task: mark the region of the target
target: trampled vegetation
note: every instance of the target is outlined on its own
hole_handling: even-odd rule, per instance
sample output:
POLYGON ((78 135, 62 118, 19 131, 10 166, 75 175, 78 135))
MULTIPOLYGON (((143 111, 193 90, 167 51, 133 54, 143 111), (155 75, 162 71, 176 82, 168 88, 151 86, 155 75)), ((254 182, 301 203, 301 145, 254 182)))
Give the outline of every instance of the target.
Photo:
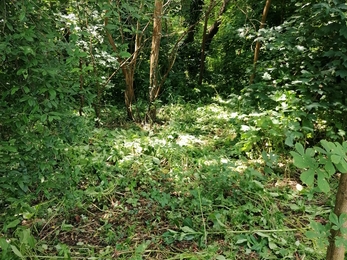
POLYGON ((344 259, 346 245, 347 203, 344 192, 347 188, 347 145, 345 141, 347 125, 347 47, 347 4, 343 1, 234 1, 230 0, 134 1, 35 1, 3 1, 0 22, 0 249, 1 259, 318 259, 344 259))

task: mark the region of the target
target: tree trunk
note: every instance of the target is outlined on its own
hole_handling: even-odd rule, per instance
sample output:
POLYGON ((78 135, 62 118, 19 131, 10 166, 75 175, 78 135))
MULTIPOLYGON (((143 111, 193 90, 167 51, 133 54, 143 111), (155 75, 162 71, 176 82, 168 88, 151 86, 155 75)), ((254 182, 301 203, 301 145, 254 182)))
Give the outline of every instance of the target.
MULTIPOLYGON (((259 40, 256 43, 256 45, 254 53, 253 71, 253 72, 250 78, 250 84, 252 84, 254 80, 256 71, 256 64, 258 60, 259 56, 260 46, 261 44, 259 40)), ((264 28, 268 12, 271 4, 271 0, 267 0, 264 8, 261 23, 259 29, 259 30, 264 28)))
POLYGON ((124 76, 126 85, 125 92, 125 103, 127 114, 128 119, 133 120, 134 120, 134 114, 133 116, 132 106, 135 100, 135 95, 133 86, 134 78, 134 68, 133 64, 126 64, 121 68, 124 76))
POLYGON ((224 0, 222 5, 219 11, 219 18, 214 22, 212 26, 209 27, 206 37, 205 46, 205 50, 208 51, 213 38, 218 32, 220 26, 222 21, 221 19, 221 15, 223 15, 227 9, 227 4, 231 1, 229 0, 224 0))
MULTIPOLYGON (((132 120, 135 120, 134 115, 132 110, 132 106, 135 100, 134 86, 133 86, 136 63, 139 54, 142 37, 143 32, 140 32, 140 24, 141 23, 137 22, 136 29, 137 32, 135 36, 134 47, 134 51, 132 54, 131 58, 126 59, 122 59, 122 57, 117 57, 121 64, 122 73, 123 73, 126 85, 125 92, 125 102, 127 114, 127 117, 132 120)), ((108 16, 105 19, 105 28, 108 40, 115 53, 119 53, 117 47, 111 35, 106 28, 108 21, 108 16)), ((124 37, 121 29, 121 35, 122 41, 124 44, 124 37)), ((146 25, 144 29, 148 26, 146 25)))
POLYGON ((210 5, 208 9, 205 14, 204 23, 203 33, 202 38, 201 48, 200 59, 200 69, 198 85, 202 85, 203 76, 205 69, 205 50, 207 35, 206 36, 207 31, 207 27, 210 14, 216 5, 214 0, 211 0, 210 5))
POLYGON ((209 16, 212 10, 215 6, 214 0, 212 0, 210 4, 210 7, 205 17, 203 33, 203 39, 201 47, 200 71, 199 81, 198 84, 201 85, 202 83, 205 66, 206 52, 208 51, 213 38, 218 32, 221 21, 220 17, 227 9, 227 4, 231 1, 229 0, 223 0, 223 3, 219 11, 219 16, 217 20, 207 29, 208 16, 209 16))
MULTIPOLYGON (((336 196, 336 200, 334 212, 338 217, 343 213, 347 213, 347 173, 342 173, 340 178, 338 190, 336 196)), ((336 237, 341 236, 343 235, 341 233, 338 229, 337 231, 332 229, 331 232, 331 236, 329 239, 329 245, 327 251, 326 260, 344 260, 345 250, 346 249, 342 246, 338 248, 335 243, 336 237)), ((345 222, 343 227, 347 227, 347 222, 345 222)), ((347 239, 347 237, 344 238, 347 239)))
POLYGON ((147 116, 148 116, 150 120, 155 121, 156 117, 156 108, 154 102, 158 96, 160 90, 160 86, 158 78, 159 77, 158 70, 158 62, 160 46, 161 37, 162 29, 162 14, 163 0, 155 0, 155 5, 153 21, 153 26, 152 43, 150 61, 150 77, 149 100, 149 107, 147 116))

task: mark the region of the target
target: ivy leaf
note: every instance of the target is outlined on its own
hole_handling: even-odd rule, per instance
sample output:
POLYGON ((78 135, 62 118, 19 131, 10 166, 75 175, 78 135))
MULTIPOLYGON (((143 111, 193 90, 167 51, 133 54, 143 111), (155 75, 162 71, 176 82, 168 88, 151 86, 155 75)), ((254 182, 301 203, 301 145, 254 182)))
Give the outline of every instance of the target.
POLYGON ((302 182, 309 186, 312 186, 314 182, 315 171, 312 169, 308 169, 310 170, 304 171, 305 172, 301 173, 300 178, 302 182))

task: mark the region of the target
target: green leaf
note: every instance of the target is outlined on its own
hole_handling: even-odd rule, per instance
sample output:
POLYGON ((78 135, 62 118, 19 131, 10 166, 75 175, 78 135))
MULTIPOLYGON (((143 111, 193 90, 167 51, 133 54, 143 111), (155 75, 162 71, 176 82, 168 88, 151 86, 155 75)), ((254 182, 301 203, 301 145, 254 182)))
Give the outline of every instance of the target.
POLYGON ((17 89, 18 91, 19 87, 13 87, 11 90, 11 95, 12 95, 17 92, 17 89))
POLYGON ((314 149, 318 152, 322 154, 327 154, 327 152, 323 149, 319 147, 314 147, 314 149))
POLYGON ((50 89, 48 90, 50 95, 50 99, 55 99, 56 95, 56 91, 52 89, 50 89))
POLYGON ((347 173, 347 162, 346 164, 345 160, 341 160, 339 164, 335 164, 335 166, 339 172, 343 173, 347 173))
POLYGON ((317 232, 313 231, 307 231, 305 234, 307 238, 312 239, 316 239, 318 235, 317 232))
POLYGON ((154 163, 154 164, 159 165, 160 165, 161 162, 159 161, 161 160, 155 157, 153 157, 152 159, 154 163))
POLYGON ((6 240, 6 239, 1 237, 0 240, 0 249, 1 247, 2 251, 6 251, 9 245, 9 244, 6 240))
POLYGON ((306 151, 306 155, 308 155, 310 157, 314 157, 315 153, 315 150, 311 148, 307 148, 306 151))
POLYGON ((301 173, 300 177, 301 181, 309 186, 312 186, 314 182, 315 171, 312 169, 308 169, 310 170, 305 171, 302 173, 301 173))
POLYGON ((341 160, 341 156, 337 155, 331 155, 331 161, 335 164, 339 164, 341 160))
POLYGON ((185 226, 181 228, 182 231, 186 233, 196 233, 196 231, 191 228, 187 226, 185 226))
POLYGON ((269 247, 272 251, 273 250, 277 248, 277 246, 274 242, 270 241, 269 242, 269 247))
POLYGON ((332 151, 335 147, 335 145, 331 142, 329 142, 325 140, 321 140, 321 144, 323 147, 328 153, 332 151))
POLYGON ((127 58, 131 57, 131 54, 129 52, 123 51, 119 53, 120 57, 123 58, 127 58))
POLYGON ((328 193, 330 190, 330 186, 328 182, 326 180, 324 176, 324 174, 323 174, 319 172, 318 171, 318 176, 317 181, 319 189, 325 193, 328 193))
POLYGON ((4 229, 5 229, 4 231, 6 232, 9 228, 13 228, 15 227, 21 222, 20 219, 16 219, 14 220, 6 225, 5 225, 4 229))
POLYGON ((12 245, 11 246, 13 253, 17 255, 18 257, 23 258, 23 256, 19 250, 18 250, 16 246, 12 245))
POLYGON ((295 146, 296 149, 300 155, 304 155, 304 148, 301 143, 296 143, 295 146))
POLYGON ((294 141, 294 137, 292 136, 288 136, 285 140, 285 144, 289 146, 289 147, 293 147, 294 146, 293 141, 294 141))
POLYGON ((334 224, 337 225, 339 224, 339 219, 337 215, 333 212, 331 212, 329 216, 329 221, 334 224))
POLYGON ((19 20, 22 22, 24 19, 26 15, 26 13, 25 9, 23 9, 19 16, 19 20))
POLYGON ((290 152, 293 157, 294 161, 293 162, 295 166, 299 168, 304 169, 308 167, 307 163, 305 161, 303 156, 297 153, 292 151, 293 152, 290 152))
POLYGON ((324 168, 330 177, 331 176, 335 173, 335 168, 332 162, 331 161, 327 161, 325 164, 324 168))

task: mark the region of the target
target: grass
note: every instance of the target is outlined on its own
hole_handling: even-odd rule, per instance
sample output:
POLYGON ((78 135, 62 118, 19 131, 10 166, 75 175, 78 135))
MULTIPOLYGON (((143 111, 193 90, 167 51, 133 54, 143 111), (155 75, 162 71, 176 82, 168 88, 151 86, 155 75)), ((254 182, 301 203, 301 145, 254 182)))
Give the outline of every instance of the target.
POLYGON ((234 108, 226 102, 213 102, 209 104, 179 104, 163 106, 159 113, 160 124, 141 125, 125 121, 120 114, 116 119, 113 113, 104 110, 105 118, 102 127, 85 131, 82 139, 64 148, 63 167, 57 166, 55 174, 51 172, 49 189, 44 189, 25 205, 7 205, 8 209, 16 207, 16 215, 10 210, 2 212, 1 219, 5 224, 0 240, 3 255, 10 259, 202 259, 324 259, 324 249, 317 239, 308 239, 305 235, 311 221, 315 220, 324 224, 332 205, 331 198, 314 192, 305 187, 300 191, 300 181, 285 150, 272 150, 259 139, 250 144, 258 153, 240 149, 245 142, 238 132, 241 126, 230 120, 234 108), (6 238, 8 245, 3 244, 6 238))

